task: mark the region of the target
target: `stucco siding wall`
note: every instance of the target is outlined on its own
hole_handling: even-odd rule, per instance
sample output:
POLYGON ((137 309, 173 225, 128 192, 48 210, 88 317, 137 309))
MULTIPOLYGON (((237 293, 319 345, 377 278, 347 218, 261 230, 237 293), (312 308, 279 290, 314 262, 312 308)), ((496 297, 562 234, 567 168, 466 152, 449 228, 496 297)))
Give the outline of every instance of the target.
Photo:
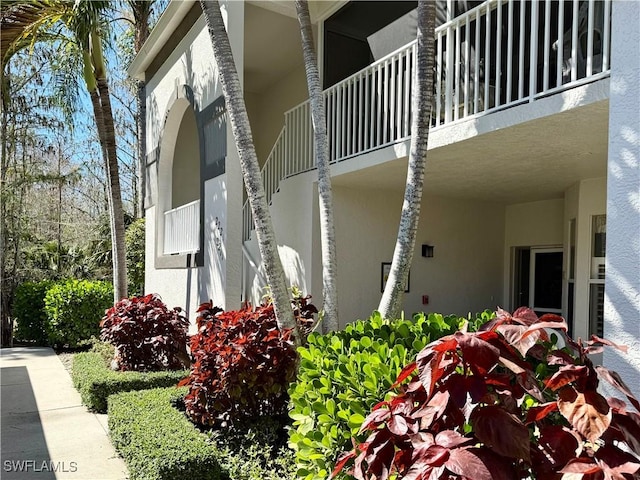
MULTIPOLYGON (((226 308, 236 308, 240 306, 241 265, 242 182, 237 154, 230 125, 227 129, 227 154, 225 174, 205 182, 202 192, 203 197, 204 262, 201 268, 155 268, 157 234, 156 215, 162 215, 157 209, 155 196, 170 195, 171 178, 156 178, 156 172, 163 170, 153 163, 150 168, 152 183, 149 190, 156 193, 151 198, 151 207, 147 209, 146 269, 145 288, 147 292, 159 292, 169 306, 180 306, 193 313, 200 302, 211 299, 217 304, 226 308)), ((165 141, 169 135, 177 135, 178 131, 174 127, 166 128, 165 120, 176 101, 177 95, 185 85, 191 88, 196 112, 201 112, 223 94, 218 82, 212 47, 204 19, 200 17, 152 78, 147 80, 147 149, 148 155, 173 143, 165 141)), ((243 24, 244 2, 221 2, 238 71, 241 77, 244 39, 243 24)), ((173 181, 180 182, 180 176, 198 176, 198 171, 174 172, 173 181)), ((193 322, 196 316, 194 312, 189 319, 193 322)), ((162 159, 173 153, 166 151, 162 159)), ((176 149, 175 156, 181 155, 180 150, 176 149)))
MULTIPOLYGON (((153 151, 159 144, 165 115, 173 100, 176 87, 186 84, 190 86, 193 90, 197 104, 201 110, 223 94, 217 79, 216 67, 213 58, 213 52, 204 17, 200 17, 152 78, 147 81, 147 151, 153 151)), ((243 17, 243 2, 228 1, 221 3, 222 12, 228 27, 229 36, 239 75, 242 79, 243 17)))
POLYGON ((619 373, 636 396, 640 395, 640 80, 640 2, 613 2, 612 19, 612 42, 608 172, 606 276, 605 293, 605 336, 611 340, 629 346, 629 353, 625 355, 612 349, 606 350, 604 354, 604 364, 619 373))
MULTIPOLYGON (((285 273, 287 286, 296 286, 304 293, 313 295, 315 304, 320 307, 322 299, 322 285, 313 285, 312 276, 314 255, 320 255, 320 251, 313 250, 313 240, 317 233, 317 227, 314 223, 312 212, 317 201, 317 194, 313 184, 316 172, 309 172, 288 179, 281 184, 280 191, 274 195, 270 211, 272 216, 279 252, 285 273)), ((251 269, 247 267, 245 262, 249 299, 253 304, 258 303, 264 293, 265 282, 251 269)), ((263 272, 260 254, 254 232, 251 241, 245 244, 252 259, 263 272)))
MULTIPOLYGON (((504 210, 502 206, 491 203, 426 196, 423 200, 421 216, 410 275, 410 291, 405 295, 404 310, 407 317, 418 311, 465 314, 501 305, 502 283, 502 264, 504 221, 504 210), (420 255, 423 242, 434 246, 434 258, 425 258, 420 255), (422 305, 422 295, 429 296, 429 305, 422 305)), ((336 215, 336 226, 339 267, 339 300, 342 324, 370 315, 377 308, 381 295, 381 263, 391 261, 395 244, 402 201, 402 191, 371 191, 340 187, 334 188, 336 215)))
POLYGON ((574 337, 579 337, 585 339, 590 337, 589 326, 589 281, 591 274, 592 242, 592 228, 593 216, 607 213, 606 208, 606 178, 584 180, 579 183, 578 206, 576 229, 576 280, 575 289, 576 301, 574 313, 574 337))
POLYGON ((195 320, 195 313, 200 301, 198 290, 199 278, 201 274, 201 268, 165 269, 154 269, 155 251, 154 238, 156 207, 146 209, 145 276, 145 293, 159 293, 165 303, 169 308, 178 307, 184 309, 192 324, 195 320))
POLYGON ((257 155, 261 165, 266 160, 284 124, 284 113, 292 108, 305 101, 308 97, 308 92, 304 67, 300 66, 269 87, 263 92, 257 93, 249 93, 246 98, 257 155))
POLYGON ((562 246, 564 241, 563 223, 564 219, 564 199, 553 199, 542 201, 508 205, 506 209, 504 263, 504 300, 503 307, 512 310, 521 305, 513 305, 513 294, 512 290, 513 278, 513 255, 515 247, 549 247, 562 246))
POLYGON ((507 246, 560 246, 563 242, 563 209, 564 203, 563 199, 553 199, 541 201, 506 206, 506 240, 507 246))

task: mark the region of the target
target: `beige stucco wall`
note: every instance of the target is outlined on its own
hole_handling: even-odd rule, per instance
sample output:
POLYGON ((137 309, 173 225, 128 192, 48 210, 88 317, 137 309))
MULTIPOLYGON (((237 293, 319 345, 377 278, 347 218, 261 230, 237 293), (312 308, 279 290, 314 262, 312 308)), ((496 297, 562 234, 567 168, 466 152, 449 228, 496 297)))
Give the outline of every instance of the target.
POLYGON ((256 151, 261 166, 267 158, 284 124, 284 113, 306 100, 308 96, 304 67, 301 65, 262 92, 258 93, 248 92, 245 97, 255 143, 256 151))
MULTIPOLYGON (((421 311, 428 311, 464 315, 501 305, 502 279, 502 259, 503 245, 499 235, 504 231, 504 208, 493 203, 428 196, 423 197, 421 216, 410 274, 410 291, 405 296, 404 309, 406 316, 421 311), (422 243, 434 245, 434 258, 421 257, 422 243), (429 305, 422 305, 422 295, 429 296, 429 305)), ((339 299, 342 324, 367 316, 378 306, 381 295, 381 263, 391 261, 395 244, 402 201, 402 191, 374 191, 339 187, 334 190, 339 267, 339 299)))
POLYGON ((607 248, 605 299, 605 335, 611 340, 629 347, 628 355, 609 348, 604 354, 604 365, 618 372, 636 396, 640 396, 640 114, 640 31, 637 26, 640 15, 640 4, 636 2, 613 2, 612 15, 611 96, 609 122, 607 248))
POLYGON ((171 187, 171 208, 175 208, 193 201, 199 199, 200 195, 199 175, 200 163, 200 147, 197 127, 195 115, 193 109, 189 108, 185 113, 177 135, 178 139, 175 148, 177 154, 174 157, 172 172, 171 187))
MULTIPOLYGON (((153 192, 151 207, 147 209, 146 236, 146 259, 145 292, 159 292, 169 306, 179 306, 189 311, 192 324, 195 319, 195 309, 199 303, 212 299, 225 308, 237 308, 240 304, 240 291, 242 264, 241 237, 242 182, 237 154, 231 128, 227 127, 227 142, 228 146, 226 168, 223 185, 215 179, 205 182, 204 215, 205 242, 204 265, 200 268, 156 268, 156 236, 161 234, 157 229, 157 215, 161 215, 156 202, 161 195, 171 196, 170 178, 153 178, 149 189, 153 192), (221 264, 210 246, 212 239, 212 221, 216 216, 224 218, 225 261, 221 264), (225 195, 226 211, 214 199, 225 195), (221 265, 226 270, 220 275, 211 273, 221 265), (214 279, 225 278, 224 284, 214 279)), ((218 82, 211 43, 203 17, 196 22, 152 78, 147 80, 147 150, 149 154, 160 146, 160 163, 172 154, 166 151, 179 133, 182 115, 171 115, 172 107, 178 105, 184 110, 185 98, 177 99, 185 84, 193 91, 196 110, 201 111, 223 94, 218 82)), ((241 66, 244 33, 243 28, 244 2, 221 2, 222 12, 226 22, 236 64, 241 66)), ((193 172, 174 172, 174 180, 180 184, 184 176, 192 176, 193 172)), ((241 76, 243 68, 237 68, 241 76)), ((150 170, 155 171, 157 167, 153 165, 150 170)))
POLYGON ((157 211, 155 206, 146 209, 146 227, 147 225, 145 252, 145 293, 159 293, 163 300, 169 308, 179 307, 184 309, 192 324, 195 319, 195 312, 201 300, 198 294, 198 285, 201 272, 201 268, 181 269, 168 269, 156 270, 154 265, 155 259, 155 246, 153 240, 153 232, 148 229, 155 224, 157 211))
POLYGON ((590 336, 588 323, 589 315, 589 281, 591 269, 592 223, 592 216, 606 213, 606 178, 599 178, 580 181, 567 190, 566 196, 567 200, 567 207, 565 213, 565 223, 567 227, 572 218, 576 218, 576 266, 574 324, 574 337, 586 339, 590 336))
POLYGON ((541 201, 507 205, 505 215, 504 281, 504 307, 513 310, 521 305, 513 305, 513 255, 515 247, 562 247, 564 240, 563 224, 564 220, 564 199, 551 199, 541 201))
MULTIPOLYGON (((317 224, 312 213, 317 203, 317 194, 313 184, 317 172, 309 172, 294 177, 281 183, 280 190, 274 197, 270 210, 280 254, 288 286, 295 286, 299 288, 305 293, 313 294, 315 302, 321 302, 322 295, 321 284, 321 278, 316 285, 313 280, 315 251, 320 256, 320 250, 314 250, 314 240, 318 236, 317 229, 317 224)), ((259 302, 264 293, 265 281, 258 277, 245 260, 245 269, 246 283, 245 292, 246 298, 255 304, 259 302)), ((262 271, 261 259, 254 231, 251 241, 245 244, 249 255, 256 265, 262 271)))
MULTIPOLYGON (((504 208, 494 203, 426 196, 423 202, 421 219, 410 277, 410 292, 406 294, 404 310, 407 316, 420 311, 465 314, 502 305, 502 292, 504 208), (434 258, 422 258, 421 247, 424 242, 435 246, 434 258), (422 295, 429 295, 429 305, 422 305, 422 295)), ((334 206, 337 240, 340 325, 368 316, 377 308, 380 296, 381 263, 391 261, 395 243, 403 192, 393 191, 372 191, 334 186, 334 206)), ((316 188, 308 188, 316 172, 311 172, 284 181, 271 209, 281 254, 288 281, 304 288, 313 295, 316 305, 322 306, 322 270, 316 188)), ((254 301, 259 299, 261 282, 248 271, 254 301)), ((253 257, 259 262, 257 248, 254 241, 247 244, 253 257)))

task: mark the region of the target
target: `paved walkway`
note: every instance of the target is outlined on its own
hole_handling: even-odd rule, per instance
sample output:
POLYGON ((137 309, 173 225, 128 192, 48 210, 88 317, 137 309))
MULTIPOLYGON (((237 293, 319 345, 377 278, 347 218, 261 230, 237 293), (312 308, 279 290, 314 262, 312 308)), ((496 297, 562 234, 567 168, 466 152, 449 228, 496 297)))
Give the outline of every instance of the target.
POLYGON ((61 480, 119 480, 128 478, 128 472, 122 459, 117 456, 108 437, 107 416, 90 413, 81 403, 80 396, 73 386, 69 374, 52 349, 17 347, 0 350, 0 402, 1 454, 0 479, 5 480, 61 480))

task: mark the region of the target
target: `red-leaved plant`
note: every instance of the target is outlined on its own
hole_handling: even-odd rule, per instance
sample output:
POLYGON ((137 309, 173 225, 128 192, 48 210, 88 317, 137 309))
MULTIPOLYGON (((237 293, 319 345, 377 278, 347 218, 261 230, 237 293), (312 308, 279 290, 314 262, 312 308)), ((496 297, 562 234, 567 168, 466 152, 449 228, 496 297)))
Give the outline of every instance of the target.
POLYGON ((575 342, 566 335, 567 325, 562 317, 546 314, 539 319, 531 309, 521 308, 512 315, 503 310, 477 333, 461 331, 433 342, 425 347, 414 362, 402 371, 394 387, 402 385, 400 392, 389 400, 378 403, 362 424, 361 432, 371 431, 366 441, 339 457, 333 477, 355 459, 351 474, 358 480, 397 478, 407 480, 463 479, 476 480, 552 479, 579 480, 623 480, 640 478, 640 414, 628 410, 625 402, 616 398, 605 399, 597 390, 599 378, 605 379, 626 397, 636 410, 640 410, 640 404, 617 374, 602 367, 595 367, 586 355, 602 351, 603 345, 626 349, 595 336, 588 342, 575 342))
POLYGON ((100 324, 101 330, 100 338, 114 345, 115 355, 112 368, 120 370, 148 371, 173 370, 188 367, 190 361, 186 350, 188 326, 188 321, 179 307, 169 310, 156 293, 120 300, 115 306, 107 310, 100 324))
MULTIPOLYGON (((202 303, 198 310, 197 324, 198 332, 190 338, 190 347, 193 360, 190 375, 180 382, 179 386, 188 385, 189 390, 184 400, 187 416, 195 423, 202 426, 220 425, 260 415, 279 415, 286 412, 288 400, 287 388, 296 375, 297 354, 291 338, 291 330, 279 330, 272 303, 254 308, 247 304, 241 310, 225 312, 211 303, 202 303)), ((307 300, 311 297, 297 297, 293 302, 294 314, 303 333, 308 333, 317 309, 307 300)))

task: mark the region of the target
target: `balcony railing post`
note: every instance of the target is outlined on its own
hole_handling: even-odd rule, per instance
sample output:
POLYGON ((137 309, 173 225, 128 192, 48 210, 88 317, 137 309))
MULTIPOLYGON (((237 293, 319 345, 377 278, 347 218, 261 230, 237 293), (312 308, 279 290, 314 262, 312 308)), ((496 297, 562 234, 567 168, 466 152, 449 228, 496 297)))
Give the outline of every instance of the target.
POLYGON ((529 80, 529 96, 531 102, 535 97, 537 85, 537 53, 538 31, 537 27, 538 13, 538 1, 531 2, 530 39, 530 60, 529 67, 530 71, 529 80))
POLYGON ((602 65, 602 72, 609 70, 609 56, 610 34, 610 21, 609 21, 611 13, 611 0, 604 0, 604 12, 603 17, 604 17, 603 40, 603 49, 602 56, 603 54, 602 65))
POLYGON ((507 76, 505 97, 506 99, 506 103, 510 103, 512 96, 513 65, 513 41, 514 43, 513 34, 514 0, 508 0, 508 19, 507 26, 508 30, 507 35, 507 76))
POLYGON ((519 29, 520 33, 519 38, 519 53, 518 76, 518 100, 524 99, 524 85, 525 77, 524 73, 525 57, 525 24, 526 26, 525 20, 526 4, 521 2, 520 7, 520 24, 519 29))
POLYGON ((564 48, 563 49, 564 41, 564 0, 558 0, 558 20, 557 25, 558 33, 556 43, 557 66, 556 77, 556 86, 558 87, 562 85, 563 79, 562 75, 564 48))
POLYGON ((496 55, 495 80, 494 107, 500 106, 501 90, 502 68, 501 61, 502 63, 502 0, 497 0, 496 38, 496 55))
POLYGON ((571 51, 570 67, 571 71, 571 82, 577 81, 577 71, 578 63, 577 65, 578 43, 578 31, 579 9, 579 0, 573 0, 573 13, 572 28, 571 51))
POLYGON ((550 66, 550 48, 551 18, 551 0, 546 0, 545 3, 544 35, 544 48, 543 71, 543 89, 544 91, 548 90, 549 86, 550 66))

